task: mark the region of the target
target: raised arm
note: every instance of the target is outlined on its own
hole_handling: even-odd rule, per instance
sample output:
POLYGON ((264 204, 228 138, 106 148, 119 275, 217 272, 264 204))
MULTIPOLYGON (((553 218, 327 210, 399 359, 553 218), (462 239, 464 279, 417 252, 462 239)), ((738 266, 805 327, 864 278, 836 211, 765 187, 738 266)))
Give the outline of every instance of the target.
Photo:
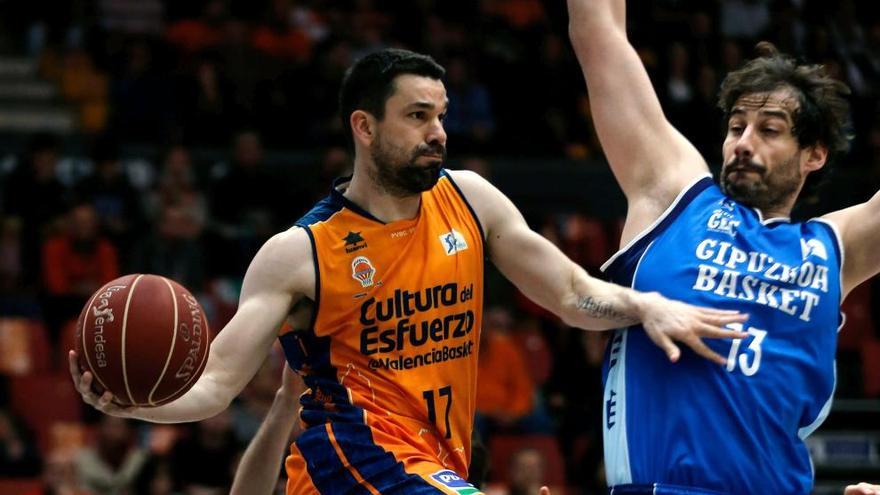
POLYGON ((642 293, 594 278, 569 259, 553 244, 529 228, 519 211, 500 191, 475 173, 456 171, 451 174, 474 209, 485 231, 488 255, 503 274, 529 298, 558 316, 569 325, 590 330, 602 330, 622 327, 641 321, 651 340, 663 349, 672 361, 678 360, 679 351, 672 340, 677 340, 687 345, 700 355, 724 365, 725 359, 713 352, 701 341, 701 337, 720 338, 741 338, 746 335, 721 328, 724 324, 744 321, 746 316, 733 312, 700 308, 667 299, 656 293, 642 293))
POLYGON ((112 395, 109 391, 99 398, 91 389, 92 374, 88 371, 80 376, 75 352, 70 351, 70 371, 75 384, 86 402, 108 414, 135 418, 153 422, 166 423, 196 421, 213 416, 224 410, 252 378, 264 360, 280 326, 294 304, 303 296, 313 298, 315 283, 310 244, 306 232, 297 228, 274 236, 262 247, 251 263, 245 276, 238 308, 235 315, 211 343, 206 368, 194 386, 185 394, 171 403, 153 408, 119 408, 112 403, 112 395))
POLYGON ((880 272, 880 250, 876 249, 880 241, 880 191, 868 201, 848 208, 831 213, 823 217, 837 226, 844 249, 843 284, 843 295, 847 294, 857 286, 880 272))
POLYGON ((586 81, 594 124, 604 152, 629 204, 628 225, 638 218, 643 229, 663 212, 683 188, 699 175, 708 173, 708 167, 698 151, 666 119, 645 68, 633 46, 628 41, 625 26, 625 0, 568 0, 568 8, 570 17, 569 34, 586 81))

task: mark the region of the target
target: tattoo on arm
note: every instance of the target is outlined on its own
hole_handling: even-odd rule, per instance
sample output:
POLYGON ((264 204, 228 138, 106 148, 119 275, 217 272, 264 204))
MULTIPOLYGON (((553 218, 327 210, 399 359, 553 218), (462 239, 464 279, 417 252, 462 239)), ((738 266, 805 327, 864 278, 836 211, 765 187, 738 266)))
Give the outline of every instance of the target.
POLYGON ((582 296, 577 303, 577 308, 591 317, 608 320, 632 323, 638 321, 632 317, 621 312, 614 307, 613 303, 596 299, 592 296, 582 296))

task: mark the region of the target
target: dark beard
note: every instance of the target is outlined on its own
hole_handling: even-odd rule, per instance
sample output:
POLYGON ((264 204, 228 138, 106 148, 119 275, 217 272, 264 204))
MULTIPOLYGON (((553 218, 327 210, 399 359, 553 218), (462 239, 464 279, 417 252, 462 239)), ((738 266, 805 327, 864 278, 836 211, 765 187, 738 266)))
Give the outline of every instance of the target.
POLYGON ((408 154, 402 149, 385 144, 380 136, 370 152, 376 168, 370 171, 371 179, 383 190, 394 197, 406 197, 415 195, 430 189, 438 182, 442 165, 446 158, 446 151, 445 146, 439 144, 429 145, 421 145, 408 154), (431 160, 428 165, 419 165, 415 162, 423 155, 438 155, 443 158, 431 160))
POLYGON ((742 161, 735 159, 723 166, 720 177, 720 185, 722 190, 726 195, 740 203, 764 211, 777 209, 788 202, 792 196, 797 194, 802 184, 803 179, 795 156, 785 163, 778 166, 775 171, 768 173, 768 169, 750 161, 742 161), (755 171, 760 175, 759 179, 752 181, 745 181, 731 182, 728 177, 732 169, 741 169, 755 171))

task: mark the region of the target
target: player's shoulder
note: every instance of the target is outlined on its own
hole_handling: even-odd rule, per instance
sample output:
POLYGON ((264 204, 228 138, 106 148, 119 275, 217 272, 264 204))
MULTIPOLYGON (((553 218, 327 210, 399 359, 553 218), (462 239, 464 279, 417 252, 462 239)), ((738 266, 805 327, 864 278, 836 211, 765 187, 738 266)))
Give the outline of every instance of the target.
POLYGON ((464 191, 465 187, 469 190, 483 188, 491 185, 487 180, 477 173, 469 170, 455 170, 445 169, 445 172, 454 183, 457 186, 464 191))
POLYGON ((273 259, 302 262, 311 260, 311 242, 308 234, 305 228, 298 226, 294 226, 286 230, 276 234, 266 241, 260 251, 263 256, 273 259))
POLYGON ((305 229, 300 227, 293 227, 275 235, 265 242, 254 258, 249 271, 259 275, 276 280, 280 284, 297 292, 308 293, 314 282, 314 266, 311 241, 305 229))
POLYGON ((465 200, 479 213, 486 208, 501 201, 505 196, 486 179, 477 173, 469 170, 446 170, 446 174, 464 197, 465 200))
POLYGON ((500 219, 510 214, 510 209, 515 209, 509 199, 490 182, 479 174, 468 170, 447 170, 446 173, 465 200, 469 204, 480 223, 486 231, 491 230, 493 225, 500 219))

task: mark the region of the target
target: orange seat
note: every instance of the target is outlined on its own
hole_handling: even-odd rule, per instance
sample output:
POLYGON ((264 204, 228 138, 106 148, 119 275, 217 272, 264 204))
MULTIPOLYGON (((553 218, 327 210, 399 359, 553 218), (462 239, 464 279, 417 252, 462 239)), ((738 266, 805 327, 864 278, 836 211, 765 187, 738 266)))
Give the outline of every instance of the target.
POLYGON ((512 455, 522 449, 529 448, 534 449, 541 453, 544 460, 545 476, 543 483, 552 486, 565 486, 564 461, 556 437, 549 435, 496 435, 489 440, 491 481, 507 485, 509 481, 509 468, 512 455))
POLYGON ((36 374, 12 377, 10 381, 10 388, 11 406, 14 412, 25 421, 32 430, 37 434, 38 444, 43 453, 48 453, 52 444, 52 425, 59 422, 81 422, 82 409, 81 400, 75 389, 67 371, 57 374, 36 374))
POLYGON ((0 372, 10 375, 17 375, 47 372, 50 366, 50 344, 46 329, 41 321, 34 319, 15 317, 0 318, 0 372))
POLYGON ((38 493, 41 489, 43 485, 40 479, 36 478, 0 478, 0 494, 7 495, 24 495, 34 493, 38 493))

